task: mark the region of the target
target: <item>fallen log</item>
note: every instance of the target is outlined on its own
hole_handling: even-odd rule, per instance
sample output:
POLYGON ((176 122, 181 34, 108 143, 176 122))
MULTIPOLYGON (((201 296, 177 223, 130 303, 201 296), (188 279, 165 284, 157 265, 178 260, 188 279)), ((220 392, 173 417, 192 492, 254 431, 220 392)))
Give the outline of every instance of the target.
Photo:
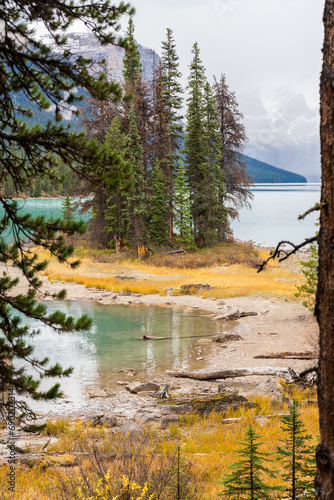
POLYGON ((255 359, 300 359, 305 360, 318 359, 318 355, 316 353, 312 352, 297 353, 291 352, 283 352, 281 353, 271 353, 259 355, 254 356, 255 359))
POLYGON ((168 375, 179 378, 189 378, 197 380, 211 380, 232 378, 261 375, 268 376, 274 376, 282 378, 287 378, 288 380, 298 378, 299 374, 290 368, 280 368, 260 367, 258 368, 250 368, 230 370, 224 370, 213 372, 206 373, 182 372, 184 371, 178 372, 167 371, 168 375))
POLYGON ((213 334, 207 334, 203 335, 195 335, 178 337, 174 337, 170 336, 166 337, 153 336, 143 335, 142 339, 139 340, 159 340, 172 339, 179 338, 177 339, 192 338, 198 338, 209 337, 213 337, 213 334))
POLYGON ((186 251, 182 249, 180 249, 176 250, 167 252, 164 252, 165 255, 171 254, 175 254, 180 253, 186 254, 186 251))

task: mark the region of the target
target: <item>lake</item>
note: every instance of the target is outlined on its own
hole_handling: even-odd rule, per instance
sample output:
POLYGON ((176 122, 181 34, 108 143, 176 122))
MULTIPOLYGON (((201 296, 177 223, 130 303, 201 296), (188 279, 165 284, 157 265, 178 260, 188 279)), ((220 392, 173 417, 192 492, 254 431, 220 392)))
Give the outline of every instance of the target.
MULTIPOLYGON (((298 216, 320 201, 320 184, 310 184, 258 184, 253 186, 251 190, 254 195, 251 210, 241 209, 239 219, 232 222, 232 229, 236 238, 242 240, 251 240, 258 244, 266 246, 274 246, 282 239, 298 243, 314 234, 316 229, 314 225, 318 216, 317 212, 312 213, 302 221, 298 221, 298 216)), ((55 218, 61 217, 62 199, 32 199, 18 201, 23 213, 30 213, 34 216, 42 215, 55 218)), ((7 239, 10 242, 10 235, 8 230, 7 239)))
MULTIPOLYGON (((28 340, 35 348, 34 354, 40 359, 49 357, 51 363, 60 362, 63 368, 74 366, 74 372, 70 377, 61 379, 62 390, 75 405, 82 401, 82 395, 86 386, 101 386, 113 389, 117 380, 131 380, 131 378, 118 371, 124 368, 132 368, 136 370, 139 377, 152 379, 157 371, 198 369, 204 367, 204 361, 196 360, 202 347, 197 344, 197 338, 183 338, 181 337, 213 335, 221 331, 220 325, 207 317, 177 307, 166 308, 142 306, 102 305, 93 302, 77 301, 45 301, 49 313, 57 309, 77 318, 86 313, 93 319, 93 325, 90 331, 58 334, 48 327, 35 320, 25 318, 24 322, 32 329, 41 328, 41 334, 28 340), (155 341, 142 341, 143 334, 154 336, 167 336, 171 339, 155 341)), ((41 385, 44 390, 50 387, 51 382, 44 380, 41 385)), ((34 408, 43 408, 44 404, 33 402, 34 408)))
POLYGON ((239 221, 233 221, 232 226, 235 238, 242 240, 251 240, 258 244, 265 246, 275 246, 280 240, 287 240, 298 244, 307 238, 314 235, 316 230, 315 224, 320 212, 314 212, 309 215, 303 220, 298 220, 298 216, 304 213, 316 203, 320 201, 320 184, 306 184, 258 184, 253 186, 251 190, 254 195, 251 210, 243 209, 240 212, 239 221))

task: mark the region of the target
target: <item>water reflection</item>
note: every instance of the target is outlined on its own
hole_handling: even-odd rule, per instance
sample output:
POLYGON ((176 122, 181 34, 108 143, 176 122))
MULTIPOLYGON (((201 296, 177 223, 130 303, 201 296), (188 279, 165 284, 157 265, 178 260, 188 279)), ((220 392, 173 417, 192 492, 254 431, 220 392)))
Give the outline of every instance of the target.
MULTIPOLYGON (((63 367, 74 366, 74 372, 70 377, 61 380, 62 390, 74 402, 81 402, 83 390, 88 386, 101 385, 112 388, 121 375, 118 371, 124 368, 133 368, 138 371, 138 375, 151 376, 162 367, 176 370, 190 368, 189 346, 196 344, 196 339, 180 337, 217 333, 219 326, 208 318, 185 312, 179 308, 166 308, 115 306, 106 306, 88 302, 78 301, 55 302, 47 301, 48 312, 58 309, 77 318, 83 314, 87 314, 93 318, 94 323, 90 331, 59 334, 52 329, 33 320, 27 321, 31 328, 40 328, 41 334, 30 340, 35 347, 35 354, 38 359, 49 357, 51 363, 60 362, 63 367), (144 335, 170 337, 169 339, 156 341, 142 341, 144 335)), ((43 381, 42 389, 50 388, 50 381, 43 381)))

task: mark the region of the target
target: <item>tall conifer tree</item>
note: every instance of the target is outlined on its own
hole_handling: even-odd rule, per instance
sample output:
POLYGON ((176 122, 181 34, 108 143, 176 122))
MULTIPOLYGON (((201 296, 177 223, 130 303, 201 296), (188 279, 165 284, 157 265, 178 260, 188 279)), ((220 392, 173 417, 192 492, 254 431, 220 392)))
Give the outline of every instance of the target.
POLYGON ((129 115, 130 125, 129 132, 125 139, 125 158, 130 161, 132 168, 132 174, 133 184, 130 192, 128 193, 127 198, 132 239, 134 244, 138 252, 146 238, 146 221, 147 217, 146 194, 146 189, 143 166, 143 151, 140 138, 137 127, 135 117, 134 105, 132 104, 129 115))
POLYGON ((186 178, 186 173, 184 164, 181 160, 178 167, 177 166, 174 194, 174 208, 175 226, 179 233, 180 240, 183 245, 187 247, 191 247, 194 246, 194 239, 192 233, 192 216, 191 209, 190 188, 186 178))
POLYGON ((210 85, 207 81, 204 88, 203 119, 204 117, 205 141, 204 143, 205 155, 204 173, 205 179, 202 192, 203 192, 204 205, 207 209, 201 216, 205 218, 201 224, 205 229, 205 241, 211 246, 224 238, 224 227, 226 219, 227 211, 224 205, 224 198, 225 188, 223 175, 220 164, 221 160, 221 138, 219 130, 218 116, 215 99, 210 85))
POLYGON ((158 161, 157 160, 151 173, 151 189, 152 191, 150 203, 150 216, 149 235, 152 243, 163 244, 166 240, 168 236, 167 208, 166 197, 166 181, 158 161))
POLYGON ((194 225, 194 234, 196 241, 200 244, 204 243, 205 226, 204 225, 206 209, 203 198, 203 191, 205 180, 205 174, 204 170, 205 160, 205 151, 204 147, 205 139, 204 121, 203 114, 203 90, 205 82, 205 71, 200 58, 199 49, 197 41, 192 48, 193 59, 190 65, 190 75, 188 81, 189 96, 187 100, 188 105, 187 114, 187 125, 185 137, 185 150, 187 170, 187 175, 191 190, 192 206, 194 225))
POLYGON ((106 208, 103 215, 106 222, 106 230, 110 233, 112 238, 115 242, 116 254, 120 253, 122 243, 126 237, 129 221, 129 214, 126 190, 129 188, 129 178, 131 174, 131 167, 128 163, 124 163, 124 151, 125 144, 124 135, 121 130, 121 125, 119 117, 116 117, 111 124, 107 132, 105 144, 112 149, 118 152, 120 157, 123 161, 119 163, 119 174, 120 182, 118 188, 112 194, 105 192, 106 202, 106 208))
POLYGON ((131 16, 129 19, 126 35, 131 45, 132 50, 127 50, 123 58, 123 67, 124 65, 123 73, 124 79, 129 82, 135 84, 138 76, 143 70, 141 62, 140 53, 137 45, 134 38, 134 24, 131 16))
POLYGON ((226 188, 226 194, 230 202, 229 214, 232 219, 238 217, 238 210, 243 207, 250 207, 250 201, 254 198, 249 188, 252 183, 252 179, 247 172, 247 166, 243 158, 242 153, 244 145, 247 140, 245 128, 242 122, 243 115, 239 110, 239 108, 235 93, 230 90, 226 82, 226 77, 222 74, 219 81, 214 76, 214 89, 218 112, 218 116, 221 138, 221 167, 224 176, 226 188))
POLYGON ((183 90, 181 85, 178 80, 181 76, 179 69, 178 57, 176 53, 176 47, 172 30, 167 28, 167 39, 162 44, 163 85, 162 96, 165 106, 165 117, 167 128, 166 133, 166 137, 168 144, 168 150, 167 157, 161 165, 162 169, 166 169, 166 174, 168 178, 168 203, 170 235, 170 240, 173 241, 173 182, 175 174, 175 169, 180 159, 180 144, 183 128, 180 122, 182 118, 178 111, 182 108, 182 96, 183 90))

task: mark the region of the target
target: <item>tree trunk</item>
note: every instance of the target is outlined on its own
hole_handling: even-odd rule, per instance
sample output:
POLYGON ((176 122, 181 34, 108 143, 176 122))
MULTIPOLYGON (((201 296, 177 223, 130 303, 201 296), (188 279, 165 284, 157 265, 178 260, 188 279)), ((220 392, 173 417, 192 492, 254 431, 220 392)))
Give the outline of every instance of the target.
POLYGON ((199 380, 214 380, 221 379, 242 377, 249 376, 256 376, 261 375, 268 376, 285 377, 289 379, 292 378, 297 378, 299 374, 295 372, 289 368, 285 368, 257 367, 259 368, 239 369, 234 369, 222 370, 215 372, 202 373, 190 372, 175 372, 167 371, 167 375, 179 378, 189 378, 199 380))
POLYGON ((115 241, 115 245, 116 255, 118 256, 120 254, 121 246, 121 237, 116 234, 114 236, 115 241))
POLYGON ((317 476, 315 482, 317 498, 324 500, 334 500, 334 361, 334 237, 334 98, 334 0, 326 0, 325 4, 324 19, 325 34, 323 52, 323 64, 320 87, 321 119, 320 131, 321 137, 322 186, 321 199, 322 204, 321 217, 321 225, 319 237, 319 277, 315 312, 320 331, 319 380, 318 389, 320 421, 320 442, 317 448, 316 456, 317 460, 317 476))

